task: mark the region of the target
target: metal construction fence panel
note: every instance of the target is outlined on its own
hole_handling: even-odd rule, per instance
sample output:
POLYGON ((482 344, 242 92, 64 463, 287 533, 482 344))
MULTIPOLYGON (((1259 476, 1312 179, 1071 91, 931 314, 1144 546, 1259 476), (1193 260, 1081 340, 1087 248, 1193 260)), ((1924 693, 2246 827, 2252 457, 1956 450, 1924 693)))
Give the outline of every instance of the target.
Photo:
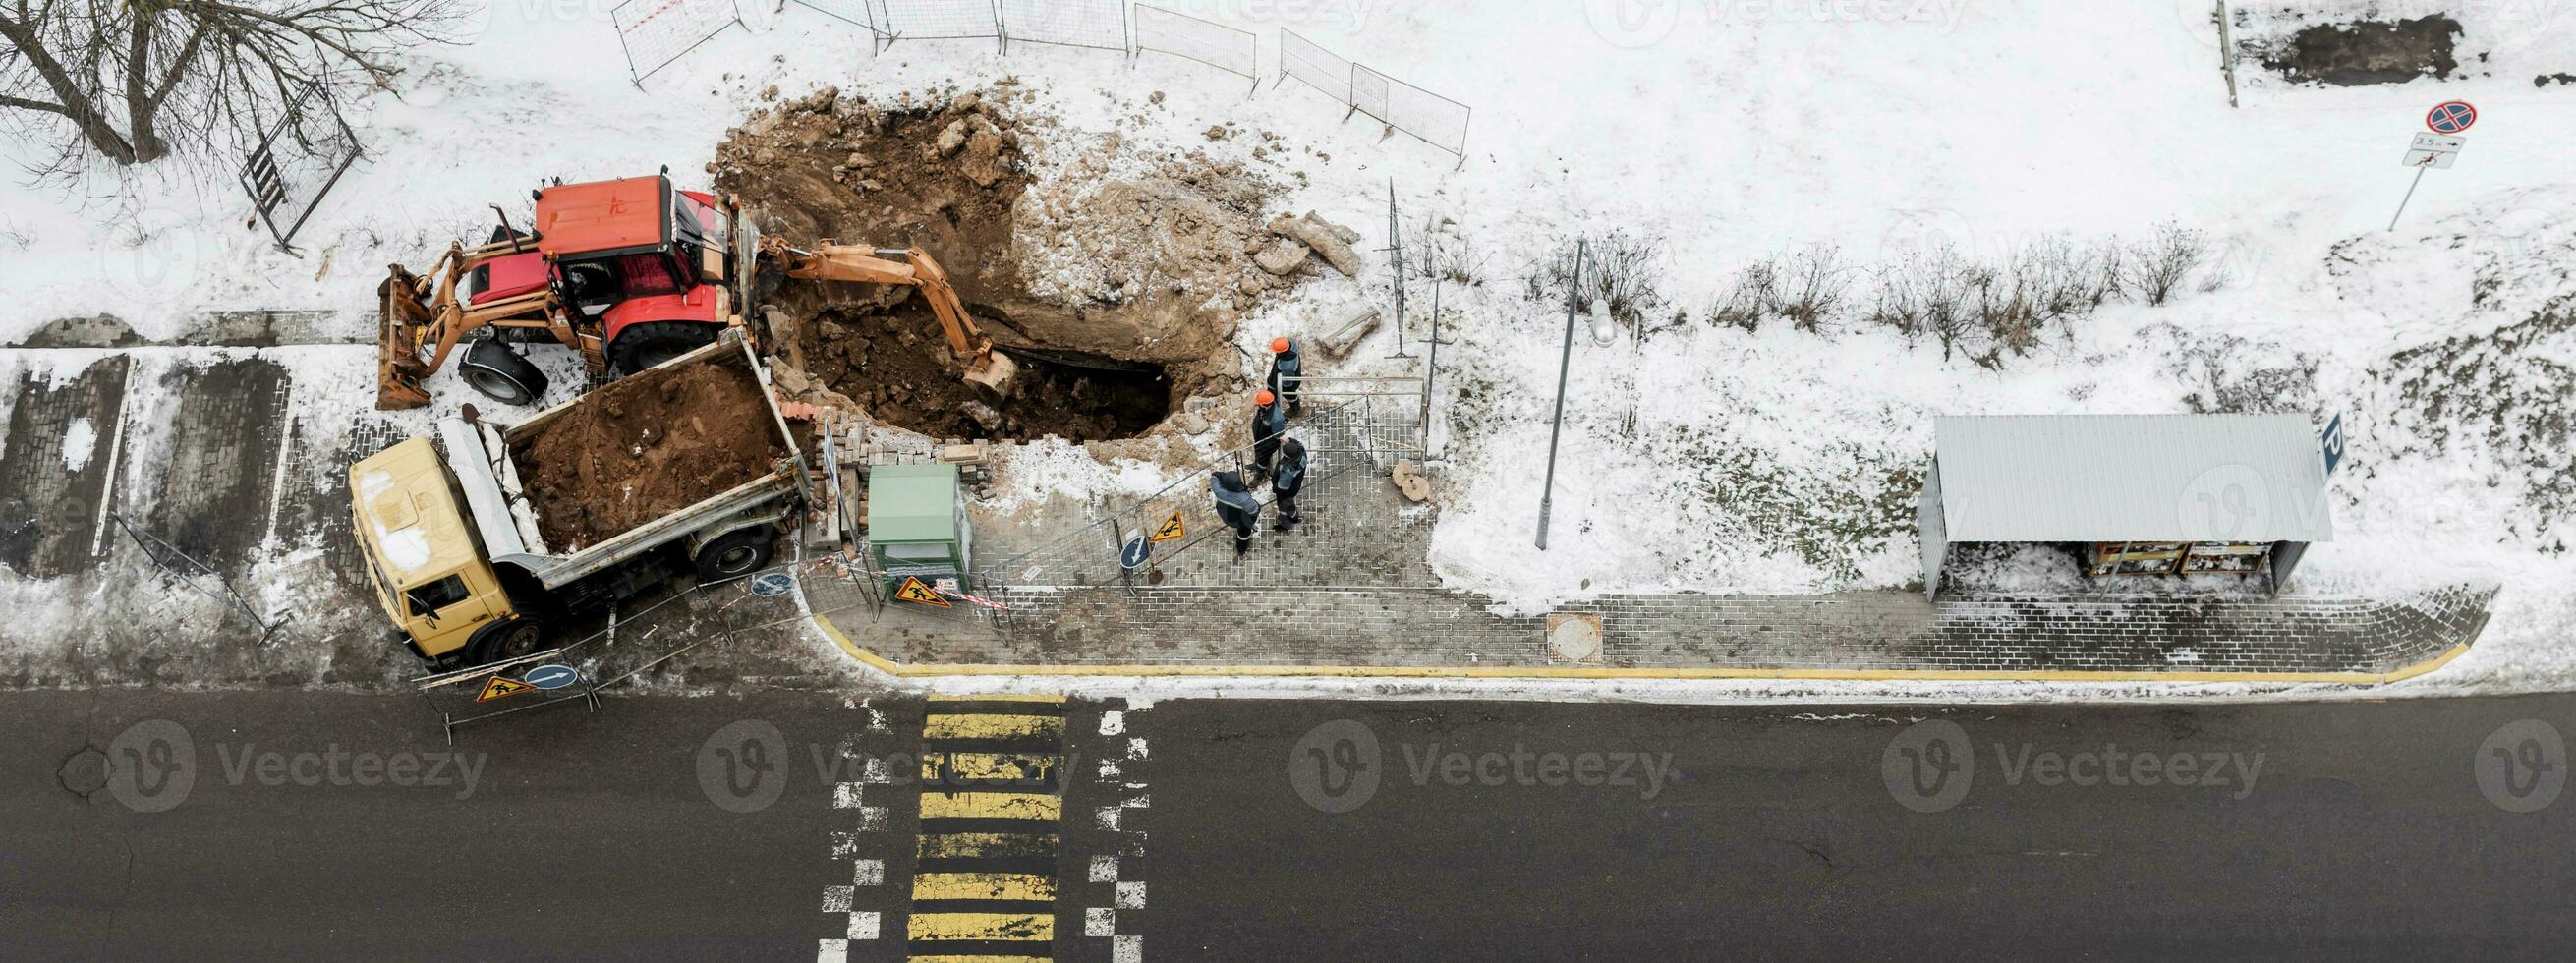
POLYGON ((1466 106, 1391 77, 1360 64, 1353 64, 1350 83, 1351 103, 1354 108, 1372 116, 1395 128, 1459 156, 1463 162, 1465 139, 1471 110, 1466 106))
POLYGON ((248 155, 237 176, 278 246, 285 247, 340 177, 363 153, 352 130, 324 97, 309 91, 248 155))
POLYGON ((877 13, 876 28, 889 41, 908 39, 957 39, 1000 38, 1002 34, 1001 18, 993 0, 873 0, 877 13))
POLYGON ((1337 55, 1289 30, 1281 29, 1280 34, 1279 75, 1298 79, 1347 105, 1351 102, 1352 62, 1337 55))
POLYGON ((887 32, 883 26, 883 18, 876 10, 877 0, 794 0, 794 2, 813 10, 860 27, 881 36, 887 32))
POLYGON ((612 9, 612 18, 636 84, 698 47, 729 26, 743 24, 735 0, 625 0, 612 9))
POLYGON ((1129 27, 1122 0, 998 0, 997 5, 1005 45, 1016 41, 1126 51, 1130 48, 1129 27))
POLYGON ((1133 42, 1137 50, 1153 50, 1172 54, 1237 73, 1258 82, 1258 39, 1253 33, 1139 2, 1134 8, 1133 42))

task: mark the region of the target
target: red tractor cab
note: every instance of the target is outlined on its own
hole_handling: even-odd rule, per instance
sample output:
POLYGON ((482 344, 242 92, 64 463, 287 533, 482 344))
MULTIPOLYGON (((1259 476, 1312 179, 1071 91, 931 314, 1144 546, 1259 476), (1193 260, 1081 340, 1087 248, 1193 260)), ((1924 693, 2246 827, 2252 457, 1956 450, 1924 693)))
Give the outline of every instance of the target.
POLYGON ((458 245, 424 278, 395 267, 385 287, 385 335, 379 407, 413 407, 428 401, 417 380, 436 370, 459 338, 474 335, 460 371, 477 390, 505 404, 529 404, 545 393, 546 377, 507 344, 551 340, 577 349, 591 373, 633 374, 710 342, 739 316, 728 284, 749 265, 738 266, 734 209, 713 194, 675 189, 664 174, 548 187, 535 191, 533 234, 520 232, 503 221, 486 244, 470 249, 458 245))

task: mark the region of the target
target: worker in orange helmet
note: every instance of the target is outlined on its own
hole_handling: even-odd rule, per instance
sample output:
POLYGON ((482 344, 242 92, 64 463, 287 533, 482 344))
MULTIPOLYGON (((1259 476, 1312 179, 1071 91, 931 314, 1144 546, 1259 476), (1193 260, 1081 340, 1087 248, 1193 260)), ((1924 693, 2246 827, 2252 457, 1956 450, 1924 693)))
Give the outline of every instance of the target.
POLYGON ((1302 415, 1301 385, 1302 361, 1293 339, 1285 336, 1273 338, 1269 346, 1275 359, 1267 377, 1267 387, 1287 402, 1287 414, 1292 417, 1302 415))
POLYGON ((1267 388, 1257 392, 1254 399, 1256 405, 1251 432, 1254 452, 1254 478, 1269 476, 1286 424, 1285 414, 1276 394, 1267 388))

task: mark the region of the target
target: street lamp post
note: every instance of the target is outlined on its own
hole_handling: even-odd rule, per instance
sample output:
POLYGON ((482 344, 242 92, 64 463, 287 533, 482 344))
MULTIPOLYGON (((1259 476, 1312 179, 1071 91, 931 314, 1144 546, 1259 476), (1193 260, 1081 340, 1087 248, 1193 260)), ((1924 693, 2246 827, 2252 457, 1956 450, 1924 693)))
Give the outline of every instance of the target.
POLYGON ((1552 506, 1553 479, 1561 430, 1564 401, 1567 386, 1583 270, 1587 253, 1584 240, 1578 239, 1577 261, 1569 283, 1566 325, 1560 364, 1560 375, 1551 427, 1551 438, 1536 537, 1536 547, 1543 551, 1547 549, 1547 535, 1552 506))

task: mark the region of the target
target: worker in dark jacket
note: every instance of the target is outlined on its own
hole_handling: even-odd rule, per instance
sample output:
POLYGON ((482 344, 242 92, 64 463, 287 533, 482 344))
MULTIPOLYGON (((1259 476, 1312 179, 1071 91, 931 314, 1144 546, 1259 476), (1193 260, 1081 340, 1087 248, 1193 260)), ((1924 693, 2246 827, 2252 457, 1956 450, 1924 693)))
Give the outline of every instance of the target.
POLYGON ((1211 486, 1215 512, 1221 521, 1234 531, 1236 557, 1241 558, 1248 549, 1258 522, 1261 506, 1236 472, 1216 472, 1211 474, 1211 486))
POLYGON ((1292 526, 1303 520, 1297 508, 1296 499, 1307 476, 1307 453, 1301 442, 1291 437, 1282 442, 1277 470, 1272 476, 1271 485, 1278 516, 1274 529, 1283 532, 1291 531, 1292 526))
POLYGON ((1287 414, 1292 417, 1302 415, 1302 362, 1293 339, 1283 336, 1273 339, 1270 345, 1275 358, 1267 379, 1268 388, 1287 403, 1287 414))
POLYGON ((1262 389, 1255 396, 1256 408, 1251 432, 1254 450, 1255 478, 1269 476, 1285 427, 1285 413, 1272 390, 1262 389))

